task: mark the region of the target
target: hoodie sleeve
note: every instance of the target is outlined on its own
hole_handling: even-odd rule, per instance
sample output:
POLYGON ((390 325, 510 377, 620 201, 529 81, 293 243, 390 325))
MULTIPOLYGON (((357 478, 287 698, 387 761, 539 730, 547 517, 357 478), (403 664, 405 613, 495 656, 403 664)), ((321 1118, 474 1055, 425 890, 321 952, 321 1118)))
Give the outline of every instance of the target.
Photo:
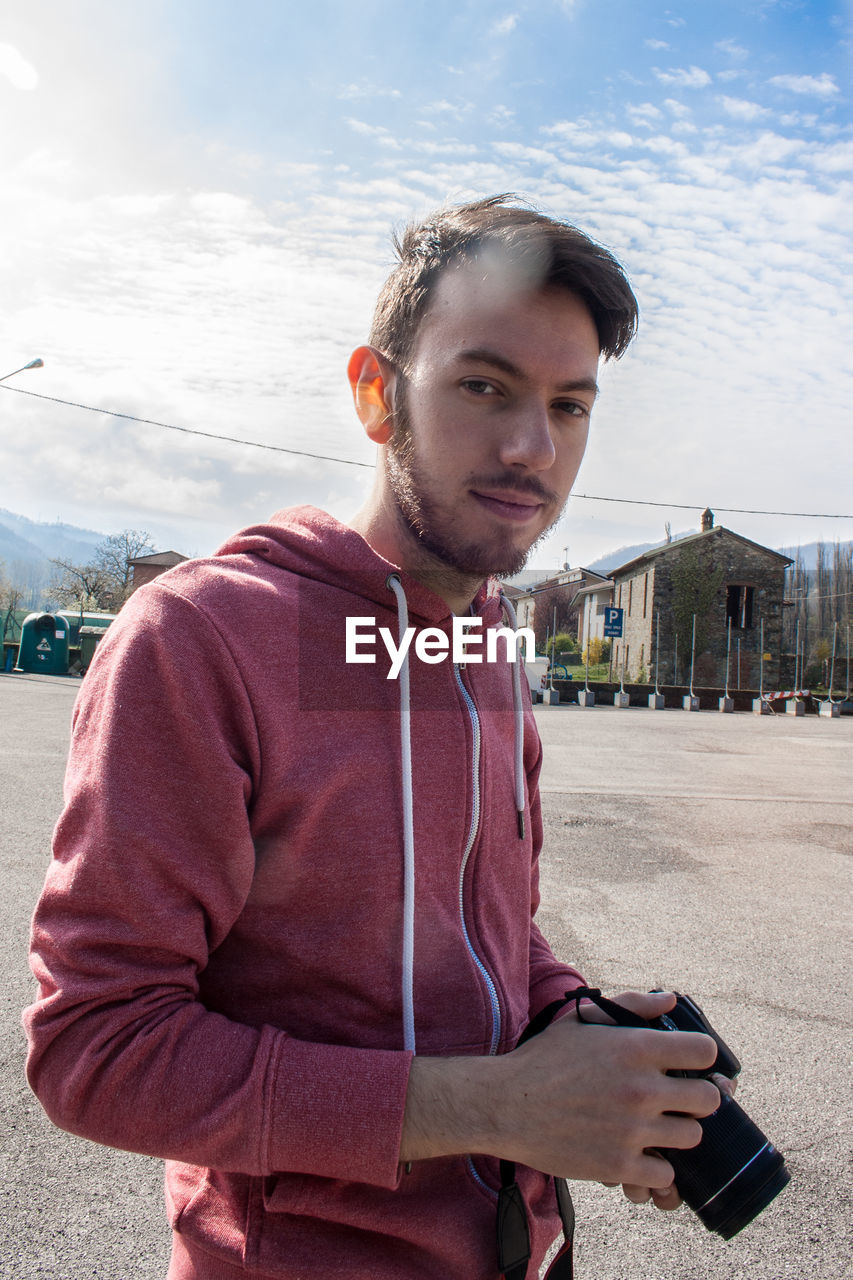
POLYGON ((273 1026, 247 1026, 206 1008, 200 1000, 198 975, 240 914, 252 883, 255 857, 248 816, 261 761, 251 705, 225 642, 203 612, 165 586, 153 586, 136 595, 113 626, 87 676, 75 710, 63 812, 55 832, 53 858, 33 922, 31 964, 39 986, 37 1001, 23 1014, 29 1042, 28 1080, 51 1119, 62 1128, 104 1144, 202 1166, 259 1175, 290 1171, 395 1187, 399 1148, 410 1059, 407 1053, 309 1043, 273 1026))

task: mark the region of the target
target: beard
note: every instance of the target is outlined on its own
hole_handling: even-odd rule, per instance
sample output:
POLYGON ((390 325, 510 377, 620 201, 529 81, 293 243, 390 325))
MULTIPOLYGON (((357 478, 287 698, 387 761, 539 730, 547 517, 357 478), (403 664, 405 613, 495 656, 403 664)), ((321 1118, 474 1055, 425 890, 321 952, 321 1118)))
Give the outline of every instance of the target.
POLYGON ((400 372, 397 381, 394 412, 394 431, 388 446, 387 475, 400 521, 413 539, 418 552, 424 552, 437 563, 435 568, 480 581, 490 576, 509 577, 521 571, 534 548, 542 541, 558 521, 563 510, 558 497, 533 476, 522 478, 507 471, 490 477, 469 477, 467 484, 493 491, 502 489, 525 492, 559 506, 558 514, 528 547, 519 548, 510 529, 496 531, 488 541, 473 541, 462 538, 454 531, 453 508, 432 495, 417 457, 410 416, 405 378, 400 372))

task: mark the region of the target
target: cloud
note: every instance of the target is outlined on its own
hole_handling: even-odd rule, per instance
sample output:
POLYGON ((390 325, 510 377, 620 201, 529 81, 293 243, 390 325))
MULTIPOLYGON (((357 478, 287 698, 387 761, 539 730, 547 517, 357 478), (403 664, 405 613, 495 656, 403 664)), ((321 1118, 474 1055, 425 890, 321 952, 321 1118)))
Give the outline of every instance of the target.
POLYGON ((20 52, 15 46, 7 43, 0 43, 0 75, 4 76, 14 88, 23 91, 32 91, 36 89, 39 83, 39 76, 35 68, 20 52))
POLYGON ((718 96, 717 100, 728 115, 734 119, 746 122, 751 122, 771 114, 769 109, 751 101, 724 96, 718 96))
POLYGON ((625 111, 631 123, 636 127, 652 128, 654 123, 662 118, 662 113, 658 107, 651 103, 626 104, 625 111))
POLYGON ((825 72, 819 76, 799 75, 779 75, 771 78, 767 81, 772 86, 800 94, 829 98, 839 93, 839 89, 833 77, 825 72))
POLYGON ((493 23, 490 32, 493 35, 501 36, 510 34, 517 25, 519 18, 518 14, 509 14, 493 23))
POLYGON ((379 86, 371 83, 362 82, 357 84, 353 83, 341 87, 335 96, 340 100, 353 100, 383 97, 388 97, 398 99, 403 95, 397 89, 379 86))
POLYGON ((400 142, 383 126, 375 126, 355 118, 347 117, 344 122, 355 132, 364 136, 373 138, 379 145, 397 150, 401 148, 400 142))
POLYGON ((644 45, 653 50, 669 50, 671 46, 665 41, 653 38, 644 39, 644 45))
POLYGON ((500 127, 505 127, 509 125, 514 121, 515 115, 515 111, 501 104, 496 104, 489 112, 487 116, 488 121, 500 127))
POLYGON ((680 119, 684 119, 692 114, 691 108, 675 99, 667 98, 663 104, 670 113, 675 117, 680 119))
POLYGON ((711 76, 703 69, 696 66, 692 66, 687 69, 683 68, 675 68, 664 71, 653 67, 653 73, 662 84, 686 88, 703 88, 711 83, 711 76))
POLYGON ((714 48, 719 51, 737 59, 742 59, 747 57, 749 52, 746 48, 737 44, 733 39, 727 38, 715 43, 714 48))

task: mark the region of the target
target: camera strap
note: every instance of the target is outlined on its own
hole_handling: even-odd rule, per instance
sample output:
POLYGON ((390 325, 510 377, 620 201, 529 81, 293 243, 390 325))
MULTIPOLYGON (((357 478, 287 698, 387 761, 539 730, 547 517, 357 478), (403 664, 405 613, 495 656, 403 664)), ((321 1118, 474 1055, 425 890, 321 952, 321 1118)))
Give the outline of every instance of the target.
MULTIPOLYGON (((497 1222, 497 1245, 499 1269, 505 1280, 525 1280, 531 1254, 529 1230, 526 1208, 516 1180, 514 1162, 500 1160, 501 1187, 498 1199, 497 1222)), ((528 1024, 518 1041, 519 1046, 544 1030, 567 1004, 574 1003, 579 1021, 586 1022, 581 1011, 581 1001, 588 999, 615 1020, 617 1025, 647 1027, 649 1023, 638 1015, 603 996, 599 989, 581 987, 565 993, 564 997, 549 1004, 528 1024)), ((573 1280, 573 1244, 575 1221, 574 1210, 566 1179, 555 1177, 554 1182, 558 1210, 563 1227, 564 1241, 546 1274, 545 1280, 573 1280)))

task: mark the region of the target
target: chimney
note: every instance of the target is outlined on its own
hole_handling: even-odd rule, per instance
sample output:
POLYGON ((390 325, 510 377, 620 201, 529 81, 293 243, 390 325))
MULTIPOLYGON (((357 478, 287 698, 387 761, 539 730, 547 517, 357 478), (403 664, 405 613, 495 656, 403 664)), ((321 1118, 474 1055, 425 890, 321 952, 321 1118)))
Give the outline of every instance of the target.
POLYGON ((701 513, 701 531, 706 532, 714 528, 714 515, 710 508, 708 507, 701 513))

